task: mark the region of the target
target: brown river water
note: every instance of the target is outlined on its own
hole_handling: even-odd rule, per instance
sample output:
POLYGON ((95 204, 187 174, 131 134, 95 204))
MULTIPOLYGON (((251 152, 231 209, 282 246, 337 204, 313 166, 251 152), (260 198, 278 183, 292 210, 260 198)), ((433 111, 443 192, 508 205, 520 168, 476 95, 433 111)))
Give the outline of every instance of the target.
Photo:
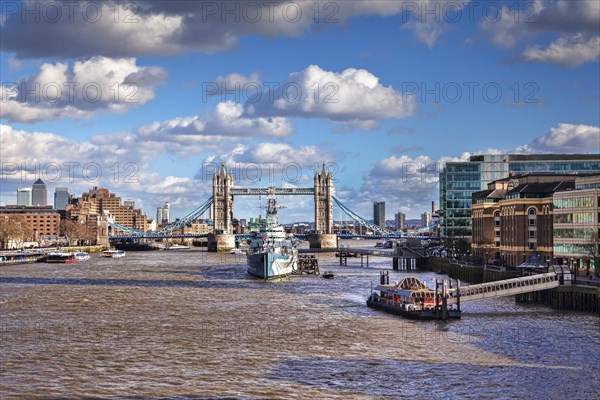
MULTIPOLYGON (((391 259, 370 259, 369 268, 360 268, 360 260, 350 259, 347 267, 339 267, 333 255, 320 255, 321 270, 334 270, 335 279, 329 280, 314 276, 295 277, 279 282, 265 282, 250 277, 245 271, 245 256, 207 253, 201 250, 130 252, 122 259, 105 259, 94 253, 92 259, 76 264, 30 264, 0 268, 0 398, 186 398, 294 399, 465 398, 598 398, 600 394, 600 321, 596 316, 580 313, 562 313, 543 306, 516 304, 512 298, 493 299, 463 304, 463 318, 459 321, 414 322, 365 307, 372 283, 377 285, 378 269, 391 269, 391 259)), ((431 282, 434 273, 417 273, 420 279, 431 282)), ((391 272, 391 281, 400 280, 407 272, 391 272)))

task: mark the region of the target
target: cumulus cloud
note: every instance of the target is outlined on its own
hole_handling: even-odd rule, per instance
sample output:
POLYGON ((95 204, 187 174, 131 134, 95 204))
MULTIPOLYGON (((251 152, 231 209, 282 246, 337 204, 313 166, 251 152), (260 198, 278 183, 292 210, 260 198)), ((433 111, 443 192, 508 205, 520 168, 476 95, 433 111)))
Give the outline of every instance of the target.
POLYGON ((269 137, 284 137, 293 133, 293 128, 286 118, 274 117, 248 117, 243 115, 243 105, 230 101, 218 103, 214 112, 199 116, 181 117, 161 122, 155 122, 137 129, 139 136, 144 140, 151 140, 161 142, 181 143, 184 151, 187 146, 189 150, 194 150, 194 145, 214 145, 220 141, 244 138, 269 137))
POLYGON ((532 46, 523 51, 521 56, 524 61, 531 62, 552 63, 564 67, 572 68, 580 65, 586 62, 596 60, 600 54, 600 36, 594 37, 587 40, 581 35, 577 35, 573 37, 562 37, 553 42, 545 49, 539 46, 532 46))
POLYGON ((600 127, 579 124, 579 125, 565 123, 561 123, 556 126, 551 128, 549 132, 540 136, 527 145, 520 146, 515 149, 515 152, 528 153, 600 153, 600 127))
POLYGON ((281 178, 282 184, 299 185, 308 181, 311 185, 315 170, 321 171, 323 162, 335 172, 339 171, 339 163, 343 159, 343 155, 332 151, 326 150, 318 146, 295 146, 287 143, 273 142, 260 142, 253 144, 237 144, 232 148, 220 151, 205 159, 203 167, 196 174, 196 179, 204 179, 223 163, 232 170, 236 183, 245 186, 250 186, 259 182, 278 183, 281 178))
POLYGON ((541 62, 550 63, 564 67, 575 67, 598 58, 600 45, 600 3, 596 0, 589 0, 569 1, 561 0, 550 2, 540 0, 533 2, 525 2, 521 9, 515 10, 504 4, 500 9, 498 19, 492 18, 484 18, 480 25, 480 33, 489 36, 494 44, 509 49, 515 49, 522 41, 527 43, 526 48, 518 53, 514 60, 522 62, 541 62), (546 48, 533 42, 537 37, 548 33, 560 35, 546 48))
POLYGON ((337 197, 350 208, 366 219, 370 219, 372 215, 372 203, 376 201, 386 201, 386 219, 392 219, 393 215, 400 211, 418 216, 422 211, 430 209, 432 200, 438 200, 438 175, 441 163, 424 155, 413 157, 402 155, 389 157, 379 160, 362 178, 362 185, 358 188, 350 188, 344 187, 336 188, 337 197))
MULTIPOLYGON (((231 1, 220 2, 206 1, 167 1, 141 0, 129 3, 111 0, 104 2, 87 1, 73 2, 53 2, 50 6, 44 2, 24 1, 22 7, 6 7, 0 30, 5 51, 15 52, 18 58, 38 58, 51 56, 76 57, 99 55, 118 57, 129 55, 169 55, 192 51, 211 53, 232 49, 243 35, 259 35, 270 38, 279 36, 298 37, 312 29, 325 28, 334 28, 351 18, 368 15, 385 17, 403 13, 405 4, 415 2, 378 0, 316 3, 310 0, 259 2, 231 1)), ((424 0, 428 3, 438 0, 424 0)))
POLYGON ((104 57, 94 57, 90 59, 76 61, 71 68, 65 63, 57 62, 53 64, 45 63, 41 66, 37 75, 24 78, 13 84, 5 83, 1 89, 3 107, 0 117, 12 122, 31 122, 67 118, 85 118, 100 110, 116 112, 125 112, 130 108, 147 102, 154 98, 156 86, 162 82, 166 75, 166 71, 158 67, 146 67, 138 66, 135 58, 112 59, 104 57))
POLYGON ((191 176, 163 176, 158 173, 149 171, 151 160, 167 150, 156 143, 140 141, 134 134, 118 133, 96 136, 84 141, 74 141, 50 132, 30 132, 14 128, 10 125, 0 124, 0 147, 2 151, 2 184, 0 188, 0 203, 14 203, 14 195, 17 187, 31 185, 37 178, 41 178, 48 186, 50 192, 56 187, 68 187, 71 194, 79 195, 93 186, 107 187, 124 199, 135 199, 137 207, 145 207, 152 218, 154 208, 168 200, 173 205, 189 211, 198 206, 210 196, 211 186, 192 178, 195 168, 185 171, 191 176))
POLYGON ((308 118, 324 118, 335 123, 352 125, 365 129, 374 128, 381 119, 402 119, 415 115, 415 102, 412 95, 406 95, 390 87, 383 86, 375 75, 364 69, 349 68, 341 72, 326 71, 316 65, 312 65, 301 71, 291 73, 286 80, 261 97, 258 102, 246 102, 246 111, 249 115, 292 116, 308 118))

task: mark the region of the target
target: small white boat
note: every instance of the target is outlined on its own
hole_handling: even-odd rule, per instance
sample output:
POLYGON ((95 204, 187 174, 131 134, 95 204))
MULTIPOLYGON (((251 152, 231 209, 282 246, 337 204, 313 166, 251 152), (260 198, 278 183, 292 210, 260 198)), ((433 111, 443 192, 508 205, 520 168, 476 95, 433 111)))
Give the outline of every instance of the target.
POLYGON ((231 251, 230 249, 230 254, 241 255, 243 255, 247 253, 243 250, 239 249, 232 249, 231 251))
POLYGON ((80 261, 86 260, 90 259, 90 255, 86 252, 77 252, 76 254, 75 252, 75 257, 80 261))
POLYGON ((106 250, 102 252, 102 256, 104 257, 111 258, 118 258, 123 257, 126 255, 125 251, 121 250, 106 250))
POLYGON ((177 244, 168 244, 165 246, 165 250, 177 250, 190 249, 190 246, 188 246, 177 244))

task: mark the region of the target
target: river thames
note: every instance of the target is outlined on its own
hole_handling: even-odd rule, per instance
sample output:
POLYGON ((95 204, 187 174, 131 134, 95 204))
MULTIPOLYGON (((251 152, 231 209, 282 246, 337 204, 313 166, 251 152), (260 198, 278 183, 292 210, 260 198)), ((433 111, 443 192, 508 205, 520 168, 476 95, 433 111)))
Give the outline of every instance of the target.
MULTIPOLYGON (((543 306, 515 304, 514 298, 491 299, 462 304, 463 318, 458 321, 411 321, 367 308, 365 302, 372 284, 377 284, 379 269, 391 269, 391 259, 371 258, 369 268, 361 268, 359 259, 348 259, 348 267, 340 267, 333 255, 320 255, 320 268, 336 273, 332 281, 308 275, 278 282, 255 280, 246 273, 245 256, 207 253, 199 250, 130 252, 122 259, 105 259, 94 253, 91 259, 77 264, 33 264, 0 268, 1 361, 0 390, 3 398, 124 398, 286 398, 309 399, 450 398, 488 398, 591 399, 600 396, 600 318, 590 314, 558 312, 543 306)), ((408 273, 390 271, 390 282, 399 280, 408 273)), ((430 282, 435 273, 416 273, 420 279, 430 282)))

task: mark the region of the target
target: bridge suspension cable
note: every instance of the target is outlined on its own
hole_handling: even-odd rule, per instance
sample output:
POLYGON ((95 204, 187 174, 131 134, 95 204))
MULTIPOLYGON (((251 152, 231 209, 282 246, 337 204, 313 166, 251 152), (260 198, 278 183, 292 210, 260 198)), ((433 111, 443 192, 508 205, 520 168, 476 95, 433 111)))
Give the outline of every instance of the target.
POLYGON ((108 224, 112 227, 120 231, 122 231, 132 235, 148 236, 157 235, 157 236, 183 229, 188 224, 200 218, 209 208, 212 204, 214 198, 211 196, 200 206, 184 217, 157 230, 146 232, 141 231, 137 229, 126 227, 109 219, 108 224))
POLYGON ((338 199, 334 196, 332 196, 333 201, 351 218, 355 221, 360 225, 380 235, 385 236, 393 236, 402 237, 406 235, 402 232, 399 232, 383 227, 373 224, 367 221, 351 210, 346 206, 338 199))

